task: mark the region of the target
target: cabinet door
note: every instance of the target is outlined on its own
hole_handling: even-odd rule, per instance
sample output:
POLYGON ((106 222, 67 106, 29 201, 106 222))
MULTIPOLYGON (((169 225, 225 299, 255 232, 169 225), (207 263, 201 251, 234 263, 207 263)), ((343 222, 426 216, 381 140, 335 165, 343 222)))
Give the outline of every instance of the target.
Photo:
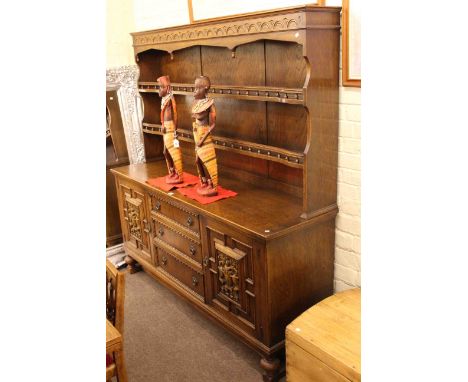
POLYGON ((260 336, 260 328, 258 292, 257 282, 262 262, 262 247, 251 239, 242 234, 216 222, 208 222, 204 228, 206 236, 204 234, 204 256, 206 295, 206 301, 222 313, 232 322, 256 336, 260 336))
POLYGON ((151 226, 147 211, 147 203, 145 194, 141 191, 125 184, 120 185, 121 198, 123 206, 123 211, 124 227, 123 227, 125 241, 132 244, 137 249, 141 251, 139 252, 151 262, 150 244, 150 238, 151 226))

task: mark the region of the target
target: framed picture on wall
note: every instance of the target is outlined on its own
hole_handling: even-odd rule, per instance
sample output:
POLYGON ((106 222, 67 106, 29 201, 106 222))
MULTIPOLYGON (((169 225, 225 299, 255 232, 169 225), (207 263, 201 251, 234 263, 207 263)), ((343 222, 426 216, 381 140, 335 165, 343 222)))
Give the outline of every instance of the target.
POLYGON ((360 17, 360 0, 343 0, 342 13, 342 80, 343 86, 361 87, 361 60, 360 17))
POLYGON ((231 15, 235 15, 259 11, 264 11, 273 9, 304 5, 305 3, 323 5, 324 0, 311 0, 307 1, 301 0, 258 0, 254 1, 250 0, 240 0, 224 2, 220 2, 219 0, 188 0, 189 4, 189 10, 191 22, 195 22, 207 19, 231 15))

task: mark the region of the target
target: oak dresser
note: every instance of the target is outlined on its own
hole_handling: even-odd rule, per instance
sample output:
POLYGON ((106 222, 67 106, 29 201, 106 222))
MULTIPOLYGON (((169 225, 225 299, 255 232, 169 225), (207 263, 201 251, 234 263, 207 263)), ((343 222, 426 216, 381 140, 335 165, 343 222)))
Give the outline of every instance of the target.
POLYGON ((158 281, 170 288, 257 351, 260 355, 264 381, 274 381, 284 374, 284 352, 285 328, 293 319, 314 304, 332 294, 333 286, 337 174, 340 7, 303 6, 202 21, 188 25, 132 34, 136 59, 140 69, 139 89, 144 110, 143 133, 147 163, 114 168, 125 249, 129 258, 131 272, 138 264, 158 281), (176 191, 166 192, 149 185, 146 180, 166 175, 167 170, 162 153, 163 148, 157 78, 162 75, 170 75, 179 115, 178 130, 185 171, 196 175, 190 113, 194 79, 200 75, 207 75, 212 83, 209 95, 215 99, 218 116, 215 129, 212 133, 218 159, 220 185, 239 194, 235 197, 204 205, 185 197, 176 191))

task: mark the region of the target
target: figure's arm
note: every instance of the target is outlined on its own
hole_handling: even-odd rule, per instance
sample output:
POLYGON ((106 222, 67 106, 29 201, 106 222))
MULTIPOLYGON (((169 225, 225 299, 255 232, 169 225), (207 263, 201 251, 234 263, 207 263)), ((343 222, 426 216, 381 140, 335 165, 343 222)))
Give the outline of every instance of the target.
POLYGON ((211 123, 209 131, 210 132, 214 129, 216 122, 216 110, 214 104, 213 104, 210 109, 209 117, 209 121, 211 121, 211 123))
POLYGON ((178 116, 177 113, 176 103, 174 99, 174 98, 171 99, 172 107, 172 116, 175 129, 176 131, 177 127, 178 116))
POLYGON ((200 140, 197 145, 197 147, 201 147, 203 144, 208 135, 209 135, 214 128, 216 123, 216 110, 214 105, 212 105, 210 109, 209 116, 209 121, 211 122, 210 126, 208 130, 205 134, 200 140))
POLYGON ((163 107, 162 109, 161 107, 160 118, 161 125, 163 128, 164 124, 164 119, 165 107, 163 107))

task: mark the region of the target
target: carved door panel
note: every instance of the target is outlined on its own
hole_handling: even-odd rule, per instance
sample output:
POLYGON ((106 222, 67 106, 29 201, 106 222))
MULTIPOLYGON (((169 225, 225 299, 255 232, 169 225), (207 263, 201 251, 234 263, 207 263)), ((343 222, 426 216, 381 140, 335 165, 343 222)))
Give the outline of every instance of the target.
POLYGON ((243 235, 215 223, 208 223, 205 229, 206 235, 204 242, 205 249, 204 260, 206 287, 206 302, 212 305, 225 314, 227 318, 253 334, 259 334, 259 325, 256 285, 257 281, 255 269, 259 267, 261 251, 256 243, 243 235))
POLYGON ((130 242, 135 248, 140 250, 142 255, 151 260, 150 245, 150 237, 151 227, 150 220, 148 219, 146 198, 144 193, 136 189, 131 188, 126 185, 121 185, 120 189, 121 193, 121 199, 123 204, 124 234, 125 241, 130 242))

